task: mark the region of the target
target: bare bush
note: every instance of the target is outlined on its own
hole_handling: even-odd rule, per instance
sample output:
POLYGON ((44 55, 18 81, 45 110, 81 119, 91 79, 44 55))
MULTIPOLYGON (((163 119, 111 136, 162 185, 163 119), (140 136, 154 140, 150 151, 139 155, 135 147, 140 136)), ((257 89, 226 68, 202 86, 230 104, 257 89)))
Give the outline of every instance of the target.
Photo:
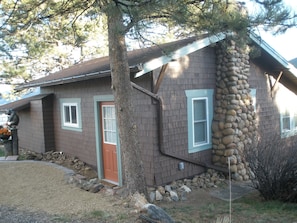
POLYGON ((286 145, 284 141, 280 140, 276 137, 268 141, 264 142, 260 142, 256 148, 250 149, 246 151, 246 160, 249 164, 249 166, 251 173, 253 185, 261 194, 266 200, 279 200, 289 202, 297 202, 297 144, 291 145, 286 145))

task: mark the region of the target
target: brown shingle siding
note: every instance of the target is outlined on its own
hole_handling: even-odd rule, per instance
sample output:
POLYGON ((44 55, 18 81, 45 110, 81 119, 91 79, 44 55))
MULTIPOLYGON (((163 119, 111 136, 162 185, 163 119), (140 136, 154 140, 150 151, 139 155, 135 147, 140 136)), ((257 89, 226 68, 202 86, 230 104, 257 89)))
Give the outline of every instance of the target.
MULTIPOLYGON (((175 74, 174 69, 178 67, 175 63, 172 69, 170 64, 159 90, 158 94, 162 97, 164 105, 163 108, 163 137, 165 150, 175 154, 193 158, 196 159, 202 158, 204 162, 210 163, 211 157, 211 151, 188 154, 188 137, 187 114, 187 99, 185 94, 185 90, 190 89, 214 89, 215 83, 215 61, 214 50, 211 48, 207 48, 191 54, 187 57, 180 60, 184 65, 182 71, 175 74)), ((184 161, 164 156, 159 153, 155 158, 155 176, 157 185, 167 183, 175 179, 194 175, 204 171, 204 168, 188 163, 184 161), (178 162, 185 162, 185 170, 178 170, 178 162)), ((153 74, 158 76, 158 71, 153 74)))

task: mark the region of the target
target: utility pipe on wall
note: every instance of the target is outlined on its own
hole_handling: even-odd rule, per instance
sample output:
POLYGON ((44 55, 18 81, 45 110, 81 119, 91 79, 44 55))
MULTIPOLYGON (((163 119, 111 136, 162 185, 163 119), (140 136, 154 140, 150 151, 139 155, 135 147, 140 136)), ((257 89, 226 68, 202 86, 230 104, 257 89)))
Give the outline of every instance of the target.
POLYGON ((221 172, 228 173, 228 170, 222 167, 217 166, 203 162, 187 157, 176 154, 169 151, 166 151, 163 144, 163 105, 161 97, 157 94, 155 94, 142 87, 138 85, 133 82, 131 82, 132 87, 137 90, 149 96, 158 102, 158 135, 159 143, 158 141, 159 146, 159 150, 161 154, 169 157, 197 165, 201 166, 205 168, 209 168, 217 170, 221 172))

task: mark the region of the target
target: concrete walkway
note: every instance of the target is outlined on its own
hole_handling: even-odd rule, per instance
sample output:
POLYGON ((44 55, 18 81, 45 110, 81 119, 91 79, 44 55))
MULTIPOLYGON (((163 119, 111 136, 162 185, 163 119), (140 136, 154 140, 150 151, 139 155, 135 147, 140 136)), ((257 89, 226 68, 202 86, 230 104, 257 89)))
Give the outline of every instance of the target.
POLYGON ((211 196, 212 196, 225 201, 233 201, 242 197, 245 195, 255 191, 257 190, 252 187, 252 183, 250 181, 244 182, 244 181, 242 182, 231 182, 231 196, 230 193, 230 185, 227 186, 227 187, 216 190, 210 192, 211 196))

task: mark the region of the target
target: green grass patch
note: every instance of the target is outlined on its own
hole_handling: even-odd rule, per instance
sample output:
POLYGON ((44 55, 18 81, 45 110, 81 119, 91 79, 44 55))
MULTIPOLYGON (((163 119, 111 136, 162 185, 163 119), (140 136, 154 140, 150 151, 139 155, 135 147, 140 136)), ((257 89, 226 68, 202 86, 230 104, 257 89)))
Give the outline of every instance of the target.
POLYGON ((283 222, 289 222, 297 219, 297 203, 287 203, 275 200, 267 201, 265 201, 259 197, 256 197, 253 196, 249 197, 245 197, 235 202, 234 201, 233 207, 234 211, 239 212, 245 214, 250 214, 261 215, 263 218, 263 220, 269 220, 272 222, 277 222, 281 220, 283 222))
POLYGON ((117 215, 116 219, 117 217, 116 222, 124 222, 130 218, 130 217, 127 213, 124 213, 117 215))
POLYGON ((101 210, 93 210, 93 211, 86 213, 85 217, 89 218, 94 219, 94 218, 100 220, 105 220, 109 218, 110 216, 111 215, 106 212, 101 210))
POLYGON ((91 212, 90 211, 90 216, 98 218, 103 218, 108 217, 108 214, 105 212, 100 210, 96 210, 91 212))
MULTIPOLYGON (((293 203, 286 203, 278 201, 265 201, 260 197, 259 193, 255 192, 235 201, 231 202, 231 218, 232 222, 249 223, 275 223, 286 222, 291 223, 297 221, 297 204, 293 203)), ((174 218, 177 223, 217 223, 228 222, 229 216, 229 202, 220 200, 204 199, 200 201, 198 196, 196 202, 201 204, 196 206, 195 201, 192 201, 183 206, 178 204, 175 206, 166 207, 165 211, 174 218)))
POLYGON ((193 212, 196 212, 195 207, 186 205, 187 206, 182 206, 167 208, 163 208, 165 212, 167 212, 172 218, 176 220, 176 223, 197 223, 197 222, 195 218, 193 218, 193 212))

